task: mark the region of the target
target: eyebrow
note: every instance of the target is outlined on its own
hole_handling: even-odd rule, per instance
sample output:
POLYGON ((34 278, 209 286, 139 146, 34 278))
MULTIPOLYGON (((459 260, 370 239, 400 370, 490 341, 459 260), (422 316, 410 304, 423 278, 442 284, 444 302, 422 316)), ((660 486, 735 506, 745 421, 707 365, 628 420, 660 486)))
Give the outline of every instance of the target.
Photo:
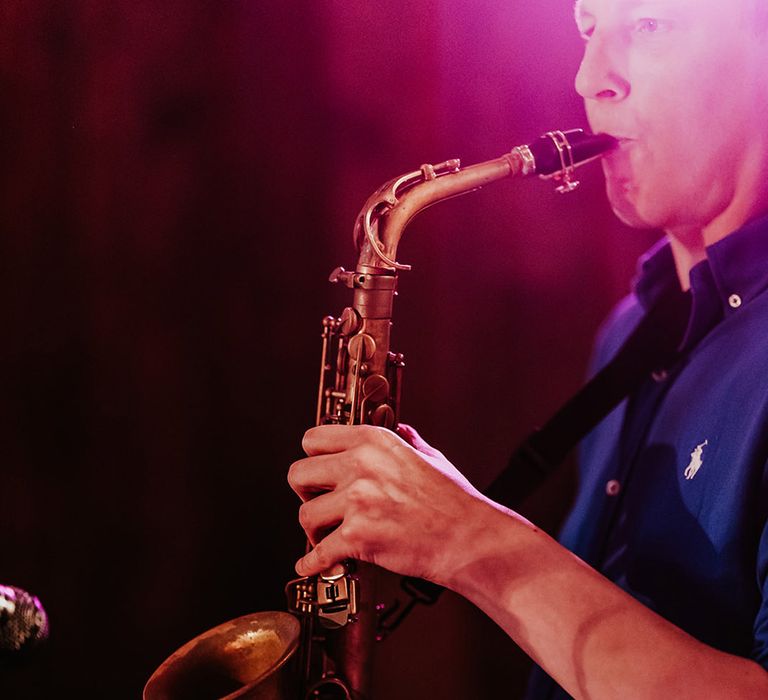
MULTIPOLYGON (((686 7, 696 6, 702 0, 613 0, 615 5, 617 5, 625 12, 633 9, 639 7, 647 6, 655 11, 674 12, 681 11, 686 7)), ((588 0, 575 0, 573 8, 574 18, 577 24, 582 17, 593 17, 594 13, 589 8, 585 8, 584 5, 588 0)))
MULTIPOLYGON (((662 5, 668 5, 670 0, 614 0, 615 4, 628 7, 632 7, 645 4, 662 5)), ((578 15, 582 10, 583 0, 575 0, 574 7, 574 13, 578 15)))

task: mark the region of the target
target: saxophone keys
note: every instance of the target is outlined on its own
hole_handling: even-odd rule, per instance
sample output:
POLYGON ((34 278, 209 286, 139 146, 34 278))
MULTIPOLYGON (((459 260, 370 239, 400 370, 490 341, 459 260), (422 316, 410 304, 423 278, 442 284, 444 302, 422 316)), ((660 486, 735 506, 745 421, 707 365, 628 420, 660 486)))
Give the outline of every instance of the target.
POLYGON ((359 331, 362 324, 361 318, 358 312, 352 307, 347 307, 343 311, 339 320, 339 327, 341 335, 348 337, 352 336, 359 331))
POLYGON ((348 340, 347 349, 349 356, 358 362, 364 362, 371 359, 374 355, 376 350, 376 343, 374 339, 371 335, 364 333, 359 333, 348 340))
POLYGON ((391 406, 383 403, 374 410, 371 416, 371 421, 373 425, 386 428, 391 430, 394 429, 395 421, 395 413, 391 406))
POLYGON ((317 579, 316 586, 317 613, 321 624, 326 628, 333 629, 345 626, 349 622, 354 619, 357 613, 358 594, 356 585, 357 581, 350 573, 346 564, 338 564, 320 574, 317 579))
POLYGON ((383 376, 379 374, 375 374, 366 378, 363 384, 363 400, 379 404, 385 402, 389 396, 390 385, 388 380, 383 376))

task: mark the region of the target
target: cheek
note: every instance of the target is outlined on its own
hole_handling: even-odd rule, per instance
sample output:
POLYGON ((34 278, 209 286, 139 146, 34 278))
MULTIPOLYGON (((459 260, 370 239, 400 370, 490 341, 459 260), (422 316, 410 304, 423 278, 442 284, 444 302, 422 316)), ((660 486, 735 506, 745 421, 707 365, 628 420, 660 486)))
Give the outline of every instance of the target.
MULTIPOLYGON (((702 49, 697 60, 693 59, 677 71, 683 76, 688 76, 688 83, 685 87, 685 109, 690 119, 711 130, 710 138, 717 144, 721 139, 721 132, 738 132, 748 126, 753 118, 757 94, 755 79, 756 69, 755 60, 748 49, 739 45, 740 37, 730 36, 730 40, 723 43, 720 51, 715 51, 709 46, 702 49)), ((765 73, 762 60, 757 72, 765 73)))
MULTIPOLYGON (((637 151, 636 167, 654 173, 656 177, 676 179, 687 172, 687 180, 699 180, 710 176, 718 161, 722 159, 727 141, 733 142, 733 124, 741 100, 723 99, 723 89, 718 90, 709 82, 700 78, 698 73, 686 83, 679 71, 648 81, 650 89, 634 94, 641 146, 637 151)), ((691 75, 692 71, 686 70, 685 75, 691 75)))

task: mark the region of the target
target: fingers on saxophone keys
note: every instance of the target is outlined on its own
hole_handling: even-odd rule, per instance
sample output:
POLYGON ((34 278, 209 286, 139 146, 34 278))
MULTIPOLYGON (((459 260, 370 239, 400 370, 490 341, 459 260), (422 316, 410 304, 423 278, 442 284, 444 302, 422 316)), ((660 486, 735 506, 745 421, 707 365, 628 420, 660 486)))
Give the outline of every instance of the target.
POLYGON ((307 429, 302 441, 302 447, 308 456, 343 452, 366 442, 374 441, 392 434, 385 429, 367 425, 324 425, 307 429))
POLYGON ((325 537, 337 526, 343 521, 343 504, 339 493, 332 492, 320 495, 310 501, 305 501, 299 509, 299 522, 311 544, 314 546, 325 537))
POLYGON ((345 550, 344 543, 338 529, 330 534, 303 557, 296 562, 295 569, 299 576, 311 576, 319 573, 329 568, 335 564, 347 558, 348 554, 345 550))
POLYGON ((295 491, 302 501, 306 501, 326 492, 331 491, 338 485, 338 455, 320 455, 314 457, 304 458, 293 463, 288 470, 287 480, 291 488, 295 491))

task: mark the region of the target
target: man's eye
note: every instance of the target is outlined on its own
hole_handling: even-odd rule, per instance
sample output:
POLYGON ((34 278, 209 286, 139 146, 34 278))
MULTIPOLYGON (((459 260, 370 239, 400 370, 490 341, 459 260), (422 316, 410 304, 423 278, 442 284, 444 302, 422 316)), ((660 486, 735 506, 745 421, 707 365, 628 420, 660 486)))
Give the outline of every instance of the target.
POLYGON ((658 32, 664 28, 663 23, 654 18, 640 18, 635 24, 635 31, 639 33, 654 33, 658 32))

